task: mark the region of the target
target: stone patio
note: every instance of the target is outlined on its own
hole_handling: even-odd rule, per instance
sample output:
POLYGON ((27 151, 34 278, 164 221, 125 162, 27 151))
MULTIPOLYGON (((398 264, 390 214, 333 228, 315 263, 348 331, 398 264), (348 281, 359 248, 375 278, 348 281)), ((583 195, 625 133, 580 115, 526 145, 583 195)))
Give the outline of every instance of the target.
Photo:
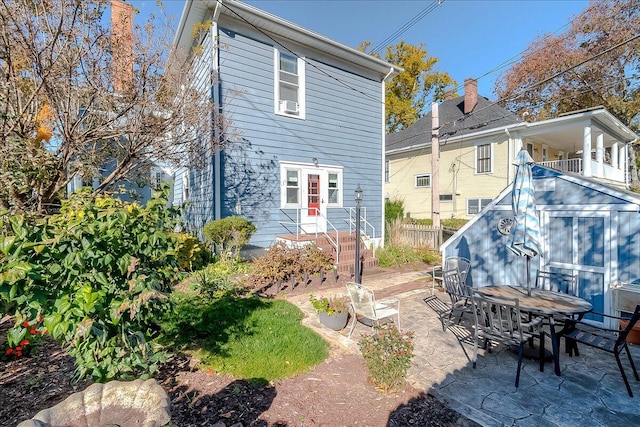
MULTIPOLYGON (((491 354, 479 348, 477 369, 472 368, 473 348, 473 318, 467 318, 459 325, 448 325, 445 331, 436 311, 438 304, 448 301, 447 295, 435 288, 435 293, 426 274, 421 271, 384 276, 363 278, 363 283, 375 290, 377 296, 389 296, 388 290, 400 299, 402 329, 415 331, 415 356, 408 374, 408 382, 445 402, 460 413, 484 426, 615 426, 640 425, 640 382, 635 380, 625 355, 622 360, 634 394, 634 399, 628 396, 613 355, 580 345, 580 357, 567 357, 562 342, 560 360, 562 376, 554 375, 552 362, 546 363, 544 372, 539 371, 538 361, 524 359, 519 388, 515 389, 517 354, 502 346, 494 347, 491 354), (428 300, 434 291, 436 300, 428 300), (401 286, 410 283, 414 286, 401 286)), ((308 315, 304 322, 348 350, 358 354, 357 339, 363 334, 371 329, 361 323, 357 325, 351 339, 346 338, 348 328, 340 332, 334 332, 320 325, 312 308, 304 296, 299 296, 295 301, 308 315)), ((635 364, 640 370, 640 347, 630 345, 635 364)))

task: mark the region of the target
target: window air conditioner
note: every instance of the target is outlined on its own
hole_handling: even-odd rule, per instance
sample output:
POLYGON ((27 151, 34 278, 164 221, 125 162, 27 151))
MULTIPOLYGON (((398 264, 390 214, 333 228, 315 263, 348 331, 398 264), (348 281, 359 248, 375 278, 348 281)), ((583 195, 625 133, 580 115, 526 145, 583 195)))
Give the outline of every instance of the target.
POLYGON ((280 103, 280 111, 286 113, 298 113, 298 103, 294 101, 286 100, 281 100, 280 103))

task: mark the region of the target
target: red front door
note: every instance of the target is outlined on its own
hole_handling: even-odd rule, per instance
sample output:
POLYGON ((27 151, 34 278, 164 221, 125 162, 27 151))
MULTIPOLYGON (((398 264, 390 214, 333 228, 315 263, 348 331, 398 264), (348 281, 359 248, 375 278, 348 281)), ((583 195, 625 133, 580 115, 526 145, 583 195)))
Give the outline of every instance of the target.
POLYGON ((316 174, 308 174, 308 216, 318 216, 320 209, 320 175, 316 174))

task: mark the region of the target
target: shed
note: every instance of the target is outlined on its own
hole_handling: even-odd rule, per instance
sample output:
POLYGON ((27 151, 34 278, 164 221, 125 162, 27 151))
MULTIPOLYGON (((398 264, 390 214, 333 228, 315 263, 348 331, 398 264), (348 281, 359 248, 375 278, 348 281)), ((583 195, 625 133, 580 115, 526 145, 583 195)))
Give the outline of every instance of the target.
MULTIPOLYGON (((592 303, 594 311, 608 313, 615 311, 612 307, 612 285, 621 282, 632 282, 640 277, 640 195, 632 192, 609 186, 588 178, 535 165, 533 171, 536 208, 540 219, 543 242, 543 252, 531 259, 531 275, 533 279, 539 269, 572 274, 578 276, 578 295, 592 303)), ((526 262, 524 257, 519 257, 507 248, 508 226, 513 217, 511 205, 511 184, 485 208, 440 247, 443 258, 454 256, 462 256, 471 260, 471 267, 468 283, 475 287, 500 284, 514 284, 525 285, 526 262)), ((591 316, 593 322, 603 322, 602 316, 591 316)))

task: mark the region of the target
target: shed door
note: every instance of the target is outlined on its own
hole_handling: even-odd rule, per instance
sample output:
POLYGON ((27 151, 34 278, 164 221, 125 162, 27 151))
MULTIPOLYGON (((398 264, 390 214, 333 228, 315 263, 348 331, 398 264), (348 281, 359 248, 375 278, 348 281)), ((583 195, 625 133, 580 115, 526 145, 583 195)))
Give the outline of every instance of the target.
MULTIPOLYGON (((578 296, 591 302, 595 312, 607 312, 610 306, 608 288, 610 277, 608 267, 611 263, 610 238, 610 212, 593 211, 573 212, 547 212, 544 217, 543 231, 545 240, 545 256, 542 261, 542 268, 546 270, 577 274, 578 278, 578 296)), ((597 322, 604 322, 602 316, 588 315, 584 318, 597 322)))

